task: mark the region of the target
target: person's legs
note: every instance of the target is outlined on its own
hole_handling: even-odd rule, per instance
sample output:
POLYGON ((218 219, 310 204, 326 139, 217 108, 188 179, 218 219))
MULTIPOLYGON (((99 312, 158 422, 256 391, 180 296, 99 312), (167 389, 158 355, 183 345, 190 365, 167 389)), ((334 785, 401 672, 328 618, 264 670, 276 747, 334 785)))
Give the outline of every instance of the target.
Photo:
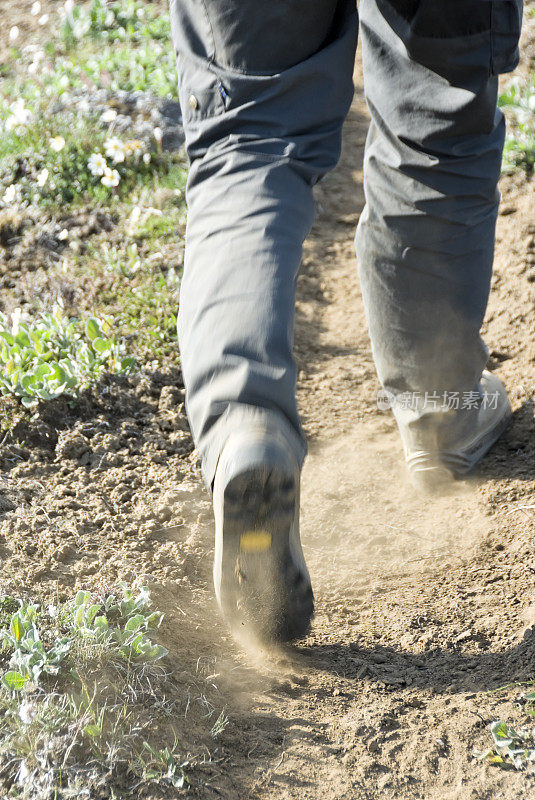
POLYGON ((350 0, 216 0, 171 0, 171 17, 187 151, 191 161, 187 190, 188 214, 184 276, 181 289, 178 330, 188 416, 208 487, 213 490, 216 531, 214 579, 218 601, 233 631, 250 630, 267 639, 292 639, 306 633, 313 609, 312 593, 299 542, 299 475, 306 448, 297 413, 292 349, 295 291, 303 241, 310 228, 314 211, 312 188, 316 181, 336 164, 340 152, 342 124, 353 96, 352 73, 357 34, 357 14, 350 0))
POLYGON ((204 480, 211 486, 222 445, 229 432, 255 420, 271 418, 285 429, 300 463, 307 448, 300 427, 295 398, 295 368, 292 352, 295 285, 303 241, 311 226, 314 210, 312 185, 339 160, 342 124, 353 95, 352 72, 357 33, 357 13, 349 0, 312 0, 304 7, 298 0, 171 0, 171 18, 187 149, 191 162, 187 190, 188 214, 185 261, 179 312, 179 341, 186 392, 186 406, 196 444, 202 456, 204 480))
MULTIPOLYGON (((488 354, 479 334, 488 298, 493 257, 495 223, 499 198, 497 188, 504 135, 503 115, 496 108, 498 73, 513 69, 517 61, 522 2, 518 0, 360 0, 365 92, 371 117, 365 156, 366 206, 359 223, 356 240, 358 264, 375 362, 380 380, 390 399, 408 453, 438 451, 466 440, 468 428, 483 424, 475 411, 462 406, 481 393, 480 381, 488 354), (441 409, 444 398, 450 410, 441 409)), ((447 469, 454 474, 457 466, 452 462, 447 469)))

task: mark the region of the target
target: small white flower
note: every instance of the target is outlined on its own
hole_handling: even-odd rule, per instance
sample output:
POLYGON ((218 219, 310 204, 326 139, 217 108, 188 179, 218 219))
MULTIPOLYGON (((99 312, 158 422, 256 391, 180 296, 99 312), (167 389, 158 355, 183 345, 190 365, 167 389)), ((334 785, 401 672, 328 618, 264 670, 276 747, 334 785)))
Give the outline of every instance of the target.
POLYGON ((40 26, 46 25, 49 19, 49 15, 45 13, 39 18, 38 23, 40 26))
POLYGON ((23 99, 19 99, 10 106, 10 114, 5 123, 5 127, 8 132, 19 125, 25 125, 30 121, 32 114, 26 107, 23 99))
POLYGON ((111 10, 107 12, 105 19, 105 26, 109 28, 113 26, 115 22, 115 16, 111 10))
POLYGON ((110 108, 103 112, 101 116, 101 121, 107 123, 111 123, 116 119, 118 115, 116 109, 110 108))
POLYGON ((20 764, 19 770, 17 776, 17 780, 20 785, 24 784, 27 780, 30 775, 30 771, 27 765, 25 760, 22 760, 20 764))
POLYGON ((97 176, 102 176, 107 168, 107 164, 106 160, 102 154, 98 153, 93 153, 90 157, 88 161, 88 168, 92 175, 97 176))
POLYGON ((10 28, 9 38, 10 42, 15 42, 17 39, 19 35, 19 30, 18 26, 14 26, 10 28))
POLYGON ((73 0, 65 0, 64 7, 64 9, 68 14, 72 12, 75 4, 73 0))
POLYGON ((137 205, 133 207, 130 217, 130 224, 132 225, 136 225, 139 221, 141 214, 141 210, 140 206, 137 205))
POLYGON ((155 139, 158 143, 161 143, 162 139, 162 130, 160 127, 156 126, 153 130, 153 135, 155 139))
POLYGON ((59 135, 50 139, 49 143, 52 150, 59 153, 65 146, 66 142, 63 136, 59 135))
POLYGON ((41 3, 37 0, 32 5, 31 10, 31 15, 36 16, 40 13, 41 9, 41 3))
POLYGON ((36 714, 36 708, 35 704, 29 701, 25 701, 20 704, 19 710, 19 717, 23 724, 28 724, 35 718, 36 714))
POLYGON ((145 164, 149 164, 151 160, 151 154, 147 152, 143 154, 143 160, 145 164))
POLYGON ((60 87, 66 89, 69 85, 69 77, 66 75, 62 75, 58 82, 60 87))
POLYGON ((49 171, 47 168, 43 168, 38 174, 37 179, 37 183, 40 188, 42 188, 46 183, 48 179, 49 175, 49 171))
POLYGON ((101 179, 101 183, 105 186, 110 187, 115 187, 119 184, 120 176, 117 170, 107 167, 101 179))
MULTIPOLYGON (((57 238, 60 241, 64 241, 68 239, 68 230, 65 228, 58 233, 57 238)), ((55 608, 55 606, 50 606, 48 607, 49 615, 51 616, 55 616, 55 614, 52 614, 50 610, 55 608)))
POLYGON ((29 74, 31 75, 35 75, 39 66, 37 62, 33 61, 33 62, 29 64, 28 69, 29 74))
MULTIPOLYGON (((58 607, 52 604, 49 604, 47 608, 47 613, 48 611, 49 616, 53 618, 57 616, 58 612, 58 607)), ((61 232, 69 234, 68 233, 65 228, 65 230, 61 232)), ((59 238, 61 237, 61 233, 58 237, 59 238)), ((65 238, 67 237, 62 237, 65 238)))
POLYGON ((124 162, 125 158, 125 154, 124 145, 122 141, 117 137, 113 137, 113 138, 106 140, 104 145, 106 154, 109 157, 116 163, 124 162))
POLYGON ((12 184, 7 187, 2 197, 2 201, 7 204, 11 204, 16 200, 18 193, 18 188, 16 184, 12 184))
POLYGON ((11 331, 12 335, 16 336, 19 332, 20 322, 22 311, 21 306, 14 309, 12 316, 12 322, 11 331))

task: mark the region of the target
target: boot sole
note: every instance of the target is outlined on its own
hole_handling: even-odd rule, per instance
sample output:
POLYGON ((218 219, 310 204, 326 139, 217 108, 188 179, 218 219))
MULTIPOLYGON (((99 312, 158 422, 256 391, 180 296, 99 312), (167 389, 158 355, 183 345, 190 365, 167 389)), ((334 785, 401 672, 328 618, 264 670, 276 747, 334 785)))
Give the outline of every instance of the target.
POLYGON ((257 466, 233 476, 224 488, 223 501, 223 529, 220 534, 222 541, 216 544, 216 559, 220 559, 220 584, 216 576, 219 570, 213 569, 217 596, 222 612, 232 631, 238 637, 251 637, 264 643, 287 642, 304 637, 309 631, 314 608, 313 595, 306 567, 299 567, 290 548, 290 532, 295 518, 298 488, 293 477, 275 467, 257 466))

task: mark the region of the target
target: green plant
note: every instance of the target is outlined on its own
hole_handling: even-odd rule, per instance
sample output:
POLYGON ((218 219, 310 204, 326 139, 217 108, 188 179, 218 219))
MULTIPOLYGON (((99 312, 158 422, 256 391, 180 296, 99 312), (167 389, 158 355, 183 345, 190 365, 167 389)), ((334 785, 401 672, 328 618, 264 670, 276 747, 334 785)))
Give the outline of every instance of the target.
MULTIPOLYGON (((0 683, 0 770, 8 796, 40 799, 44 797, 71 798, 83 789, 95 796, 120 797, 126 788, 137 795, 141 789, 169 787, 185 790, 189 784, 186 769, 194 767, 195 757, 184 758, 179 751, 176 732, 172 746, 165 744, 170 732, 161 726, 175 715, 176 699, 170 700, 165 694, 167 671, 156 663, 168 652, 163 647, 152 645, 147 634, 160 626, 164 615, 153 609, 147 587, 133 589, 121 581, 116 588, 103 594, 80 591, 73 597, 53 605, 1 595, 0 667, 7 668, 0 683), (88 684, 90 674, 94 678, 92 688, 88 684)), ((214 736, 222 730, 226 717, 222 713, 211 730, 214 736)))
POLYGON ((17 113, 21 122, 4 133, 0 140, 0 198, 6 204, 18 203, 38 205, 42 207, 61 206, 90 198, 103 203, 128 197, 133 190, 152 184, 174 168, 174 156, 158 151, 150 152, 143 141, 136 139, 123 139, 105 134, 96 118, 90 116, 78 116, 70 113, 55 116, 51 122, 44 108, 40 107, 26 118, 19 106, 17 113))
MULTIPOLYGON (((71 9, 60 12, 60 40, 66 49, 67 57, 54 59, 47 81, 63 91, 70 88, 77 88, 90 82, 94 88, 106 87, 112 90, 151 91, 161 96, 170 96, 176 92, 176 73, 173 52, 169 46, 170 34, 169 16, 142 3, 132 1, 107 3, 102 0, 94 0, 89 7, 77 4, 71 9)), ((59 43, 51 43, 55 52, 59 49, 59 43)))
POLYGON ((103 40, 115 43, 124 41, 139 42, 147 38, 160 39, 168 42, 169 32, 168 16, 152 9, 139 0, 124 0, 120 2, 105 2, 105 0, 93 0, 90 6, 74 5, 70 8, 65 6, 61 12, 61 36, 68 47, 75 47, 78 42, 87 37, 99 41, 103 40))
MULTIPOLYGON (((515 728, 501 720, 496 720, 489 726, 493 741, 493 746, 485 750, 475 752, 474 756, 479 760, 505 768, 509 767, 518 770, 522 770, 530 768, 535 772, 535 728, 527 725, 515 728)), ((535 715, 534 705, 535 699, 535 691, 524 696, 527 713, 531 716, 535 715)))
POLYGON ((178 761, 176 752, 177 742, 175 737, 175 742, 172 748, 167 747, 156 749, 145 741, 142 748, 151 755, 148 758, 142 751, 138 757, 138 761, 141 767, 142 773, 145 780, 159 778, 170 784, 175 788, 180 789, 184 788, 187 782, 187 778, 184 770, 189 765, 188 761, 178 761))
POLYGON ((99 379, 104 372, 120 374, 130 371, 134 365, 134 359, 124 355, 124 347, 111 336, 109 324, 90 317, 82 324, 75 320, 65 318, 61 305, 57 304, 53 313, 44 316, 36 322, 28 323, 20 321, 20 309, 15 314, 11 325, 5 315, 0 313, 0 363, 2 367, 0 378, 0 394, 19 396, 23 405, 30 408, 42 402, 64 395, 77 398, 81 391, 99 379))
POLYGON ((103 598, 102 603, 93 603, 89 592, 79 591, 72 605, 67 607, 67 615, 62 617, 62 623, 68 625, 73 632, 84 638, 94 639, 108 648, 114 648, 119 656, 129 661, 144 660, 158 660, 167 654, 167 650, 162 646, 152 643, 146 634, 151 630, 158 628, 162 622, 163 614, 150 611, 150 597, 147 589, 140 589, 137 595, 122 582, 123 597, 112 595, 103 598))
MULTIPOLYGON (((19 608, 12 614, 8 625, 0 630, 0 657, 9 655, 8 668, 1 680, 6 689, 21 691, 28 682, 38 686, 46 676, 63 677, 77 677, 81 662, 87 661, 89 650, 107 653, 108 658, 115 658, 132 663, 140 661, 153 662, 168 654, 166 648, 151 642, 148 633, 161 625, 163 614, 151 610, 148 590, 144 588, 135 593, 124 583, 119 583, 122 595, 107 595, 97 603, 88 591, 79 591, 74 598, 58 609, 50 606, 48 615, 44 615, 37 604, 19 600, 19 608)), ((13 603, 15 599, 3 596, 2 603, 13 603)))
POLYGON ((57 675, 60 669, 61 664, 70 650, 70 641, 64 637, 60 638, 51 646, 46 648, 41 640, 38 624, 38 609, 36 605, 27 603, 21 599, 19 610, 12 615, 8 628, 0 629, 0 653, 10 652, 9 669, 2 677, 2 681, 6 688, 14 690, 21 690, 28 681, 38 684, 43 673, 47 675, 57 675))
MULTIPOLYGON (((128 338, 128 346, 140 361, 147 357, 153 359, 176 351, 176 317, 181 271, 172 267, 165 268, 162 254, 157 252, 158 239, 149 239, 153 253, 147 257, 148 247, 143 245, 144 239, 141 235, 139 247, 135 240, 119 247, 105 242, 99 247, 90 244, 80 262, 80 268, 84 275, 93 276, 105 273, 106 285, 99 294, 99 301, 114 318, 114 327, 120 335, 128 338)), ((180 232, 180 225, 177 221, 174 230, 180 232)))

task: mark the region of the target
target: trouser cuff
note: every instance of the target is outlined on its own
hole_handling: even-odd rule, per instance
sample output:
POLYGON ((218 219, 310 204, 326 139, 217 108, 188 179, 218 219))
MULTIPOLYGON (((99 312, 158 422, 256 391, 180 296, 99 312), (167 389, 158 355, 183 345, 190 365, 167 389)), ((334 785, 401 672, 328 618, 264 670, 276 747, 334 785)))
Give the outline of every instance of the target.
POLYGON ((276 410, 237 403, 230 403, 225 411, 211 429, 204 442, 199 447, 202 460, 202 476, 209 491, 211 491, 220 455, 227 439, 235 431, 243 432, 249 428, 253 430, 263 429, 267 436, 282 435, 293 453, 300 469, 301 469, 307 453, 307 445, 305 437, 302 431, 297 432, 283 414, 276 410))

